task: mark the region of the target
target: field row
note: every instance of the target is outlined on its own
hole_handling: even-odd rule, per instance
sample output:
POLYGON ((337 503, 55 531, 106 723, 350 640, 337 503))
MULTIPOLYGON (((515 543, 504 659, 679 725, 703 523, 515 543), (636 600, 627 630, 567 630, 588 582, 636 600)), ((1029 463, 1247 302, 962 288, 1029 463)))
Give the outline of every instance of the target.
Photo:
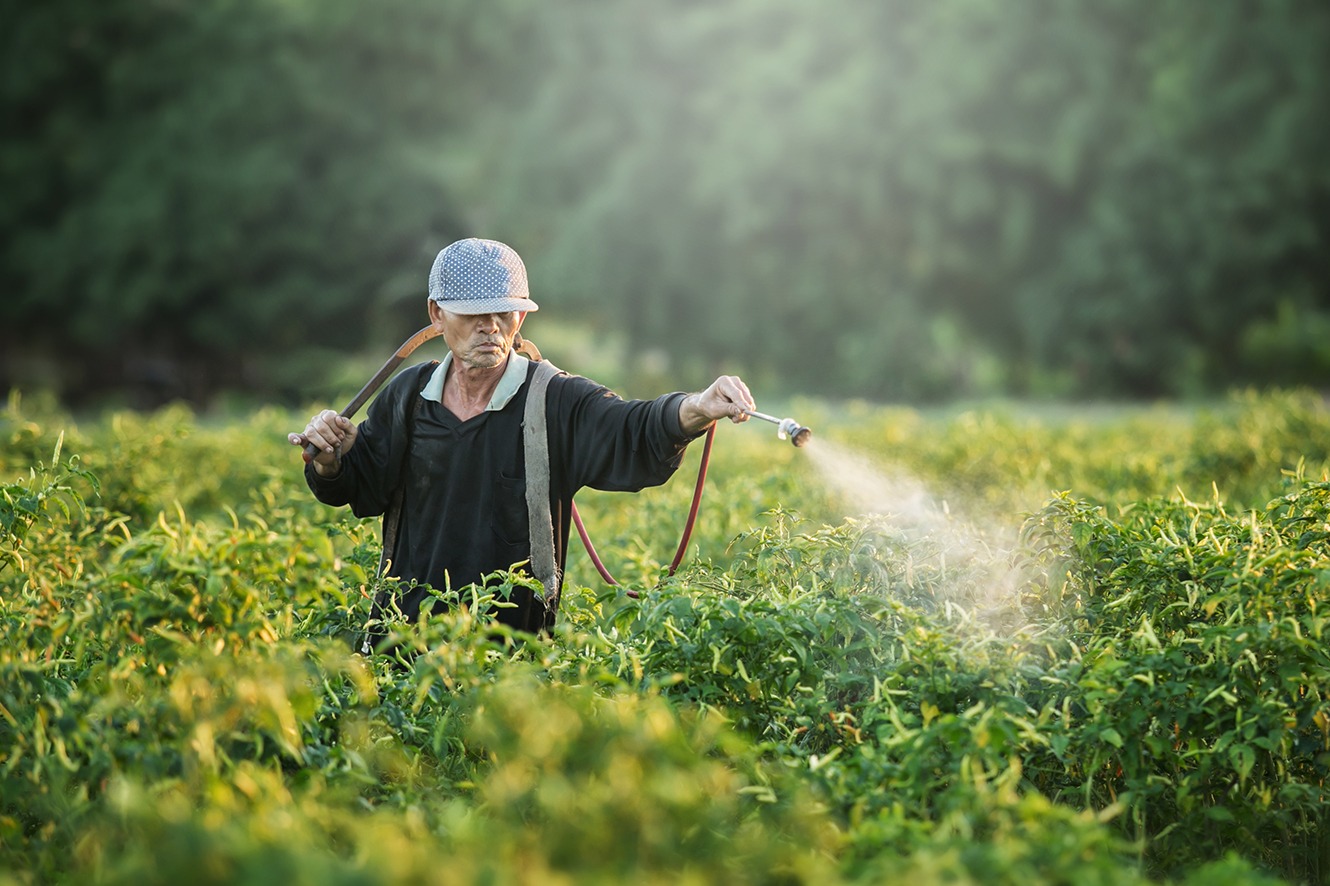
POLYGON ((292 417, 271 411, 219 425, 178 410, 77 422, 48 405, 11 400, 0 434, 0 881, 341 883, 414 882, 876 882, 907 876, 923 883, 1325 882, 1330 870, 1325 780, 1330 764, 1330 481, 1330 414, 1314 395, 1246 395, 1210 412, 1150 410, 1091 420, 994 408, 947 414, 796 403, 816 442, 799 451, 750 426, 720 430, 697 536, 681 571, 666 578, 698 454, 667 487, 633 496, 588 493, 578 498, 599 549, 639 600, 603 583, 580 554, 572 563, 559 626, 549 638, 510 634, 484 617, 525 575, 498 572, 486 586, 446 593, 422 623, 396 626, 401 656, 365 658, 349 652, 376 589, 377 526, 312 502, 284 436, 292 417))

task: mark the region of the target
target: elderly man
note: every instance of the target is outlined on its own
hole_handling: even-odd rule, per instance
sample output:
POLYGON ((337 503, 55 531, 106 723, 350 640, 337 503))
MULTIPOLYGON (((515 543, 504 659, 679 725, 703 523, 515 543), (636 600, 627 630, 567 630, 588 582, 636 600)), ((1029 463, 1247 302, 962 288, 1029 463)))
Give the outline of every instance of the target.
POLYGON ((546 589, 542 595, 519 588, 513 595, 514 608, 498 609, 498 621, 531 632, 552 627, 561 587, 574 495, 580 488, 632 491, 665 482, 679 466, 687 444, 720 418, 744 422, 754 399, 740 378, 722 375, 701 393, 670 393, 653 400, 626 401, 586 378, 560 373, 516 352, 525 316, 539 307, 529 297, 525 267, 514 249, 495 241, 466 238, 440 251, 429 275, 429 322, 445 339, 449 351, 440 364, 426 363, 399 373, 382 391, 358 426, 330 409, 319 413, 289 442, 318 450, 306 467, 306 481, 320 502, 350 506, 357 517, 384 515, 384 568, 407 589, 395 601, 376 600, 375 617, 391 602, 413 620, 429 592, 410 583, 457 588, 480 581, 488 574, 528 561, 546 589), (549 564, 540 569, 542 541, 549 564))

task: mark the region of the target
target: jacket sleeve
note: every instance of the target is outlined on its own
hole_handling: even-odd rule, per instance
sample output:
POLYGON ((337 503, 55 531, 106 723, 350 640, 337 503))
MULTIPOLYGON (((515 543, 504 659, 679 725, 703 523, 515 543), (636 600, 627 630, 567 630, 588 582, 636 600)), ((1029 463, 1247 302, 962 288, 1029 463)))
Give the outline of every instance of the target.
POLYGON ((334 478, 322 478, 310 464, 305 467, 306 482, 319 501, 333 506, 349 505, 357 517, 381 516, 386 510, 393 491, 398 485, 406 455, 407 437, 405 423, 410 397, 416 396, 420 371, 400 372, 368 407, 365 419, 359 423, 357 440, 352 448, 342 459, 342 471, 334 478))
POLYGON ((552 380, 547 393, 547 418, 552 464, 563 464, 565 491, 569 496, 584 486, 607 491, 634 491, 666 482, 679 467, 688 443, 696 437, 684 434, 679 424, 679 410, 684 394, 677 391, 652 400, 624 400, 606 388, 579 376, 566 376, 552 380))

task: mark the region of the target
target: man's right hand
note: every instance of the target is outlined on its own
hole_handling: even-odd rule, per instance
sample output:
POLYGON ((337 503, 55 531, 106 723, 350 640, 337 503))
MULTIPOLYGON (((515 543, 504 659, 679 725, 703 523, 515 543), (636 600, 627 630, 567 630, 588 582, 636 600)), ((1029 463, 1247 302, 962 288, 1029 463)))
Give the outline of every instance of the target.
POLYGON ((321 475, 336 475, 340 470, 340 460, 353 446, 357 438, 358 429, 355 423, 332 410, 324 410, 311 419, 302 433, 290 433, 287 440, 292 444, 302 447, 313 445, 317 451, 312 460, 316 471, 321 475))

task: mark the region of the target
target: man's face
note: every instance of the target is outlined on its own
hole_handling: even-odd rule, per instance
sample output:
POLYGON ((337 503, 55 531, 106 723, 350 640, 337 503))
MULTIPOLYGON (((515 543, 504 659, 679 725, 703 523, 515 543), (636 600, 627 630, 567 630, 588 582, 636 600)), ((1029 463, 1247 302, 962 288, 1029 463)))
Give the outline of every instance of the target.
POLYGON ((435 327, 440 329, 455 360, 470 369, 488 369, 503 365, 512 349, 514 339, 521 326, 525 315, 517 312, 470 315, 456 314, 442 309, 434 302, 430 302, 430 316, 435 327))

